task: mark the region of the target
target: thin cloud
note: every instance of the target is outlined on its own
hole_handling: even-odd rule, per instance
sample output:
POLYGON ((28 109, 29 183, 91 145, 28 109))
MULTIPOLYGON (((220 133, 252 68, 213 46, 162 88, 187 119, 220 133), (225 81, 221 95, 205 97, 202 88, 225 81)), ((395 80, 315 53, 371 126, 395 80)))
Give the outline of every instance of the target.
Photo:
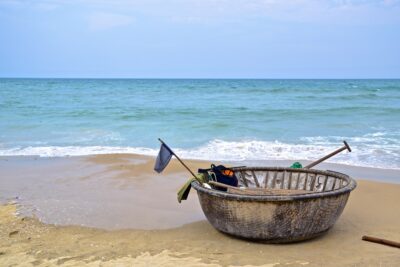
POLYGON ((118 27, 126 26, 132 24, 134 21, 133 17, 126 15, 114 13, 97 12, 90 14, 88 17, 88 25, 90 30, 106 30, 118 27))

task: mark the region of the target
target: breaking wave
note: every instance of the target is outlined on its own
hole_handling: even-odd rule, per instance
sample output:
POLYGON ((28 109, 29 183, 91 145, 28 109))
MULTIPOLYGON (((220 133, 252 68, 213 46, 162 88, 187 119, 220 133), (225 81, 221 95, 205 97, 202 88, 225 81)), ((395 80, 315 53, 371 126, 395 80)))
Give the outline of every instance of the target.
MULTIPOLYGON (((197 147, 184 149, 182 148, 174 148, 174 151, 183 158, 188 159, 208 160, 217 161, 241 161, 264 160, 315 160, 333 151, 342 145, 342 140, 346 139, 352 148, 352 153, 344 152, 328 160, 328 162, 365 167, 371 167, 391 169, 400 169, 400 141, 395 138, 387 138, 384 133, 378 133, 380 132, 359 137, 348 138, 339 136, 327 137, 307 137, 301 138, 301 144, 284 143, 279 141, 269 141, 251 140, 235 141, 213 140, 203 145, 197 147)), ((111 154, 121 154, 128 153, 153 156, 158 154, 158 148, 110 146, 30 146, 6 149, 0 149, 0 156, 29 156, 52 157, 79 156, 88 155, 111 154)))

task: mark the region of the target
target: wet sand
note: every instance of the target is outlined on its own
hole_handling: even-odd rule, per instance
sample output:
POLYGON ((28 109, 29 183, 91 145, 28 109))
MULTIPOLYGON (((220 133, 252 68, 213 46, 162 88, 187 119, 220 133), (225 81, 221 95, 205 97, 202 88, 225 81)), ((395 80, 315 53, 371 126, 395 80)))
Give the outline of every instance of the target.
MULTIPOLYGON (((45 266, 61 264, 68 266, 133 266, 333 266, 398 266, 400 259, 400 249, 361 241, 362 234, 400 241, 400 185, 362 180, 358 180, 358 187, 352 192, 343 214, 333 228, 324 236, 307 242, 285 245, 271 245, 247 242, 220 233, 211 227, 205 219, 199 206, 196 194, 192 190, 189 201, 178 204, 176 200, 176 192, 189 176, 174 160, 162 175, 155 174, 152 170, 154 159, 136 155, 105 155, 101 156, 62 158, 0 158, 0 197, 3 204, 10 201, 18 204, 0 206, 0 266, 22 265, 27 266, 45 266), (92 226, 105 229, 85 227, 92 226)), ((210 163, 189 161, 191 168, 206 167, 210 163)))
MULTIPOLYGON (((176 193, 187 180, 189 175, 176 161, 172 161, 163 174, 158 174, 153 171, 154 158, 131 155, 104 155, 91 157, 49 158, 10 158, 6 161, 0 161, 0 176, 5 178, 0 179, 0 195, 4 203, 8 200, 16 200, 21 204, 20 213, 26 216, 36 216, 43 222, 60 225, 76 225, 102 228, 110 230, 131 228, 136 229, 166 229, 205 219, 198 202, 196 194, 191 194, 189 200, 179 204, 176 193)), ((201 163, 188 161, 189 165, 196 169, 201 163)))

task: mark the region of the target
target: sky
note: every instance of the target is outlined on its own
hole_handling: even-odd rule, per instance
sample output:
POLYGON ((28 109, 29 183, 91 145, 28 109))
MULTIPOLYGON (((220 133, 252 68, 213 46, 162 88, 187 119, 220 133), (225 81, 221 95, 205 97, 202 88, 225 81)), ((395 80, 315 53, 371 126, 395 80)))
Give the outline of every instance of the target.
POLYGON ((185 0, 27 0, 0 0, 0 77, 141 78, 360 78, 400 78, 400 0, 185 0))

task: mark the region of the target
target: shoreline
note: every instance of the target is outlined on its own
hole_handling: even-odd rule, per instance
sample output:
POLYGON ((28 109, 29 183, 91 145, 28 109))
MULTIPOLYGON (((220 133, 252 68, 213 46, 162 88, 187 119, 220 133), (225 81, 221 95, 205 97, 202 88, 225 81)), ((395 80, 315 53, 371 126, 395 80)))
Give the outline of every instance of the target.
MULTIPOLYGON (((328 170, 333 170, 342 172, 356 179, 363 179, 380 182, 395 183, 400 183, 400 169, 393 168, 371 167, 331 162, 323 162, 313 168, 315 169, 328 170)), ((130 153, 107 153, 105 154, 75 155, 69 156, 49 156, 17 155, 8 156, 0 155, 0 164, 5 161, 38 161, 66 160, 73 159, 82 160, 94 158, 111 157, 119 158, 123 157, 134 158, 141 158, 155 161, 156 156, 150 155, 130 153)), ((228 166, 272 166, 287 167, 296 162, 300 162, 304 166, 312 162, 311 160, 299 159, 295 159, 289 160, 285 159, 273 160, 244 160, 240 161, 234 160, 217 160, 213 161, 200 159, 194 159, 182 157, 180 158, 186 162, 190 162, 203 168, 207 168, 212 163, 222 164, 228 166)), ((185 170, 182 166, 182 171, 186 171, 185 170)), ((175 159, 173 156, 172 163, 175 159)))

